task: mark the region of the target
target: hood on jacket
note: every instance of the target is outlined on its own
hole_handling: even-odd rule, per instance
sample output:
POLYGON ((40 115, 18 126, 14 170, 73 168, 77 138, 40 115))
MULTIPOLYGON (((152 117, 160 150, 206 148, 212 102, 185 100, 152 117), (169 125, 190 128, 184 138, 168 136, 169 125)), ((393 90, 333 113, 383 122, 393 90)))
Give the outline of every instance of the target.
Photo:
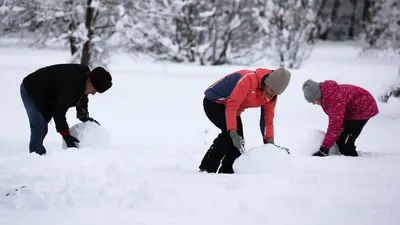
POLYGON ((263 68, 257 68, 255 71, 256 76, 257 76, 259 88, 261 88, 261 87, 263 84, 266 77, 266 75, 267 75, 274 71, 275 70, 263 68))
POLYGON ((335 105, 339 100, 339 96, 340 94, 339 89, 339 85, 336 81, 332 80, 327 80, 325 81, 320 83, 320 86, 322 94, 322 99, 321 103, 323 108, 328 109, 335 105))

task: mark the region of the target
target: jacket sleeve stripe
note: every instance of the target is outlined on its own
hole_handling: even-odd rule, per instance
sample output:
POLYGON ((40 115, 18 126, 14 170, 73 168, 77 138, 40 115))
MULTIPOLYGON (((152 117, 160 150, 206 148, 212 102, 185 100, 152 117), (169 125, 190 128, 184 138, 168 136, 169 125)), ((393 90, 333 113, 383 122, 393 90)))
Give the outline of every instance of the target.
POLYGON ((247 95, 251 88, 251 81, 247 75, 245 75, 242 79, 238 80, 238 81, 231 94, 229 99, 227 101, 225 113, 226 115, 226 119, 227 129, 228 131, 233 130, 237 130, 237 125, 236 120, 237 112, 240 106, 245 99, 247 95))

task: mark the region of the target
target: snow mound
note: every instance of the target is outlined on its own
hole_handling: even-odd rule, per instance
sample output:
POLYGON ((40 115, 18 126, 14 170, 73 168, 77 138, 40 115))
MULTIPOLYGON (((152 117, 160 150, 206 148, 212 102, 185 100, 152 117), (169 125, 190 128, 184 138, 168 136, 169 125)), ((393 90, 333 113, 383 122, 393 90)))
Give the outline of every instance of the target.
MULTIPOLYGON (((86 121, 88 122, 80 123, 76 124, 70 128, 70 132, 72 136, 76 138, 80 141, 77 145, 78 148, 95 147, 107 147, 109 144, 109 135, 107 131, 101 126, 94 122, 86 121)), ((67 147, 64 140, 62 140, 62 148, 66 150, 67 147)))
MULTIPOLYGON (((308 134, 305 142, 301 144, 299 148, 295 151, 292 152, 297 155, 301 155, 310 156, 319 151, 319 149, 325 137, 325 132, 320 130, 313 130, 308 133, 308 134)), ((338 148, 336 144, 330 148, 329 155, 335 155, 339 154, 339 152, 338 148)))
POLYGON ((271 171, 271 168, 281 167, 283 160, 287 160, 288 155, 286 151, 275 146, 271 144, 267 144, 260 147, 257 147, 250 149, 244 154, 237 158, 233 166, 235 173, 262 173, 266 171, 271 171))

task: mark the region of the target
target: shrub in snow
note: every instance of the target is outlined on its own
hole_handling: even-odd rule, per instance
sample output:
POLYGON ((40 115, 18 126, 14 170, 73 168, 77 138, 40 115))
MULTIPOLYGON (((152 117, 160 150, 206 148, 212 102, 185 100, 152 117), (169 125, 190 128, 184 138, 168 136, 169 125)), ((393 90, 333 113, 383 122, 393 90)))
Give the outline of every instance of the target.
MULTIPOLYGON (((78 148, 93 147, 105 147, 109 145, 109 136, 107 131, 102 127, 97 124, 98 123, 87 121, 89 122, 80 123, 76 124, 70 128, 70 132, 72 136, 76 137, 80 142, 76 144, 78 148)), ((64 140, 62 142, 62 148, 66 150, 67 147, 64 140)))
POLYGON ((391 97, 400 98, 400 69, 399 67, 399 72, 397 77, 388 85, 386 85, 383 89, 382 93, 380 94, 378 99, 380 102, 387 103, 389 98, 391 97))
MULTIPOLYGON (((299 155, 303 155, 310 156, 319 151, 319 149, 325 137, 325 132, 320 130, 314 130, 309 132, 305 142, 299 146, 301 147, 297 149, 292 153, 299 155)), ((332 155, 339 154, 339 150, 336 144, 335 145, 331 147, 329 151, 329 155, 332 155)))
POLYGON ((364 37, 365 45, 363 49, 363 53, 365 54, 368 52, 375 53, 373 54, 381 53, 385 56, 394 56, 396 57, 400 55, 400 31, 399 33, 400 25, 400 5, 397 0, 376 0, 370 9, 371 13, 373 16, 372 21, 366 24, 364 37))
POLYGON ((287 160, 288 155, 286 151, 275 146, 271 144, 267 144, 260 147, 258 147, 247 150, 247 152, 235 160, 233 167, 235 173, 260 173, 266 171, 271 171, 271 169, 277 167, 281 167, 281 163, 283 160, 287 160))

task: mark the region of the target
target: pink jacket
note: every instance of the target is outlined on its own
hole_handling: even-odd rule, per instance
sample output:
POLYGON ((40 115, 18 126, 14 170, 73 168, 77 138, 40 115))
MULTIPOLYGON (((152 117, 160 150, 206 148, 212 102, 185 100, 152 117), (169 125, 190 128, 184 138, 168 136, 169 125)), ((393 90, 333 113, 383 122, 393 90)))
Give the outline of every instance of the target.
POLYGON ((368 91, 360 87, 348 84, 343 84, 339 85, 336 81, 328 80, 320 83, 320 86, 322 94, 322 102, 321 100, 322 108, 329 117, 329 123, 325 138, 322 143, 321 147, 329 149, 334 145, 341 131, 344 120, 366 120, 378 114, 379 112, 375 99, 368 91))

